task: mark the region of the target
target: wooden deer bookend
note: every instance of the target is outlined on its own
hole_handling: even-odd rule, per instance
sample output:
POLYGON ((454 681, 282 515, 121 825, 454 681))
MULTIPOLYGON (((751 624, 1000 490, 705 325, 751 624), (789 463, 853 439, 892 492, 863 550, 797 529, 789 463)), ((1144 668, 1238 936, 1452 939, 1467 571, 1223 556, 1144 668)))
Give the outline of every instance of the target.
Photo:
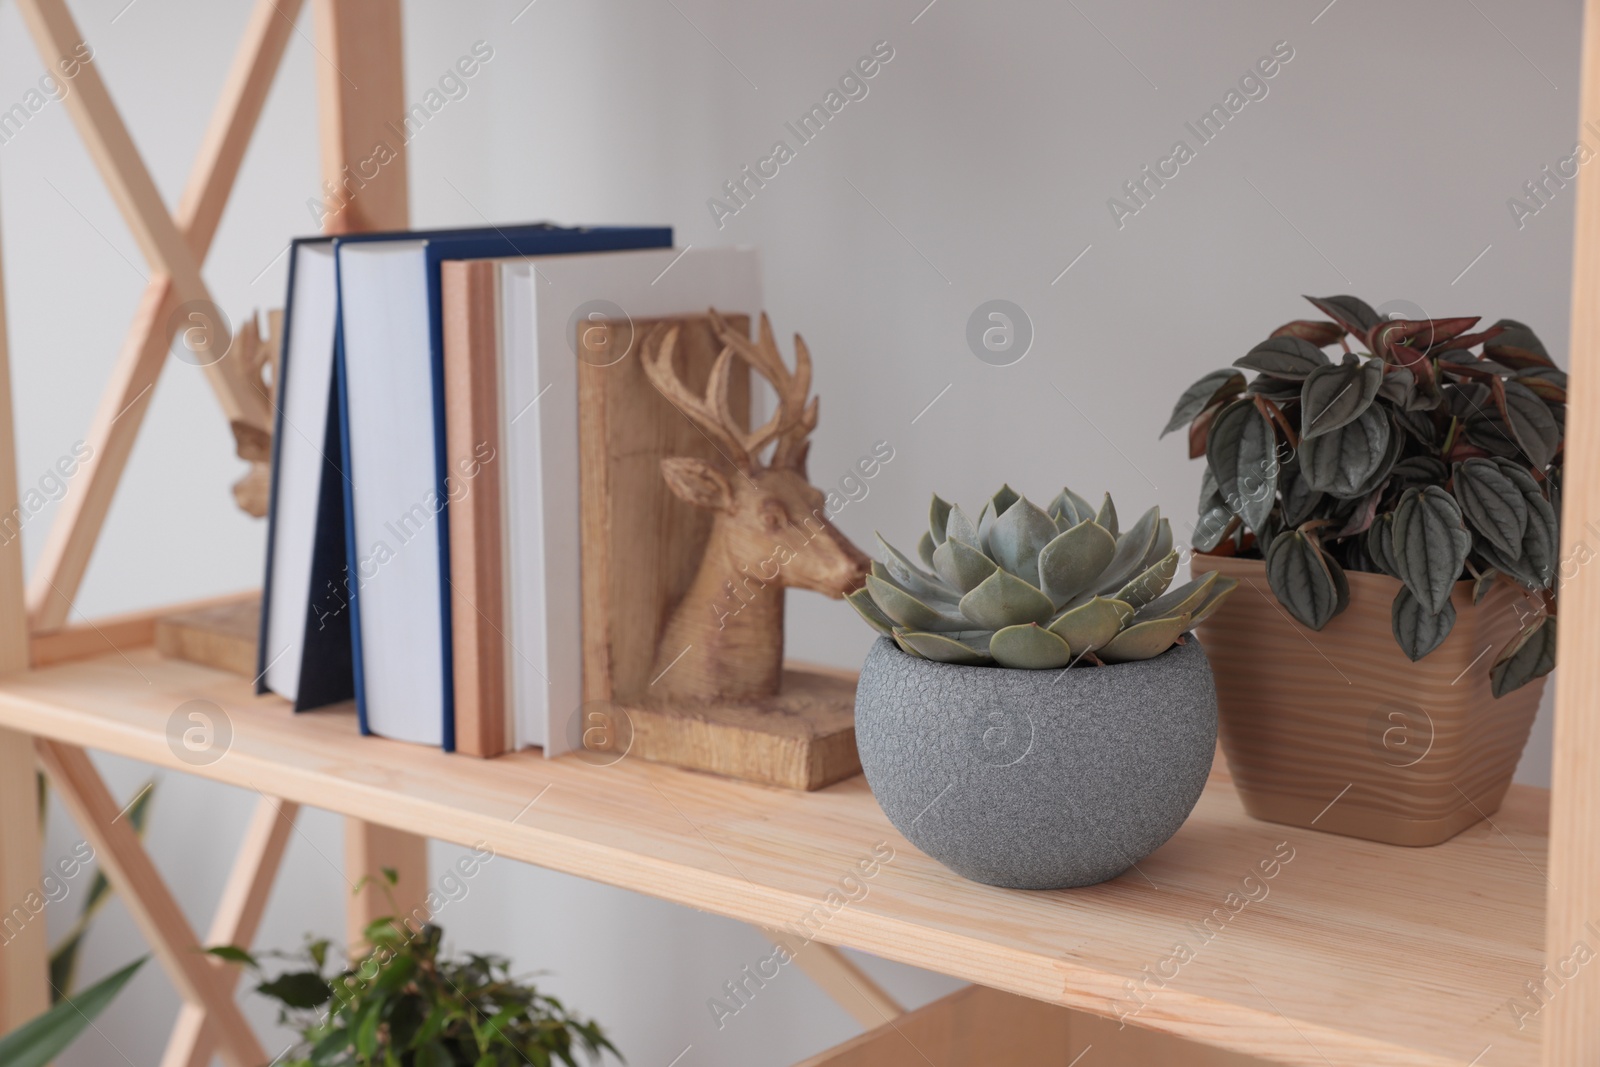
POLYGON ((862 585, 871 561, 828 520, 823 493, 810 484, 805 471, 810 435, 818 421, 818 399, 807 400, 813 367, 803 339, 795 335, 795 368, 791 374, 777 347, 767 315, 761 316, 758 340, 753 343, 711 310, 712 329, 721 346, 703 398, 687 387, 673 365, 678 327, 655 331, 643 344, 643 369, 660 393, 700 430, 732 467, 732 475, 701 459, 681 456, 661 459, 661 473, 675 496, 714 515, 697 574, 670 615, 656 650, 652 689, 656 699, 680 703, 751 703, 776 696, 783 676, 784 589, 804 587, 838 599, 862 585), (775 414, 760 428, 747 432, 730 410, 729 388, 735 359, 740 359, 774 387, 778 400, 775 414))
MULTIPOLYGON (((251 317, 237 333, 225 358, 241 361, 240 371, 247 385, 265 400, 265 411, 273 412, 278 381, 282 310, 268 311, 266 330, 262 331, 255 317, 251 317)), ((246 513, 258 518, 266 515, 269 500, 272 426, 269 421, 262 425, 240 419, 231 423, 238 457, 250 463, 250 470, 232 487, 236 502, 246 513)))

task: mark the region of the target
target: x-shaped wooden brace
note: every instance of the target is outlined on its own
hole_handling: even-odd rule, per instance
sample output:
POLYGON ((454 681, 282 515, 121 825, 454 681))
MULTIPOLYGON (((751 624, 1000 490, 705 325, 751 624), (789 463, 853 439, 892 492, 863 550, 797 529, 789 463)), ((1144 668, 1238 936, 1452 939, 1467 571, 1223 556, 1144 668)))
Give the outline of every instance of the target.
MULTIPOLYGON (((174 333, 174 315, 186 304, 213 306, 200 272, 303 0, 258 0, 200 148, 175 217, 168 211, 107 90, 96 63, 75 54, 83 39, 63 0, 18 0, 18 5, 48 69, 57 73, 62 62, 77 63, 63 101, 153 272, 85 441, 93 452, 77 474, 73 492, 63 498, 28 589, 29 624, 36 633, 64 625, 139 428, 174 333)), ((214 358, 204 368, 228 419, 269 429, 271 420, 265 401, 246 378, 237 359, 214 358)))
MULTIPOLYGON (((62 0, 17 0, 47 67, 54 73, 75 65, 64 102, 153 271, 87 438, 93 453, 80 472, 76 491, 63 500, 28 593, 30 622, 34 632, 58 628, 65 622, 148 404, 175 329, 174 315, 187 302, 212 306, 200 272, 303 0, 259 0, 219 99, 175 218, 169 214, 95 66, 76 53, 83 39, 62 0)), ((162 1067, 203 1067, 217 1051, 231 1067, 260 1067, 268 1058, 233 998, 237 968, 199 953, 200 942, 82 748, 39 739, 37 755, 185 1001, 162 1067)), ((253 938, 295 818, 296 806, 263 797, 249 829, 210 933, 210 942, 247 945, 253 938)), ((205 370, 228 418, 264 427, 271 424, 266 405, 235 360, 215 358, 205 370)))

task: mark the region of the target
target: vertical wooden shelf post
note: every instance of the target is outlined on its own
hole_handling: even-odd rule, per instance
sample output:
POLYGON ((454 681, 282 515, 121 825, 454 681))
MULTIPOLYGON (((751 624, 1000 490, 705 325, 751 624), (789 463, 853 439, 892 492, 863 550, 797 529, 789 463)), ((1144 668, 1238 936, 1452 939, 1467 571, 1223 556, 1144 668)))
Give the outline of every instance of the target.
MULTIPOLYGON (((319 54, 317 76, 325 232, 337 234, 403 228, 408 225, 408 167, 403 136, 405 111, 400 4, 397 0, 313 0, 315 31, 319 54)), ((398 874, 394 902, 403 914, 412 914, 427 895, 426 838, 348 818, 345 829, 345 867, 350 882, 370 879, 361 892, 353 896, 347 909, 348 939, 355 944, 370 921, 393 910, 380 882, 385 867, 398 874)))
MULTIPOLYGON (((1600 172, 1588 167, 1577 178, 1571 333, 1569 349, 1570 390, 1566 427, 1566 475, 1563 497, 1559 640, 1552 778, 1550 862, 1546 939, 1547 962, 1554 971, 1580 941, 1594 949, 1594 929, 1600 929, 1600 717, 1600 660, 1594 653, 1600 641, 1600 561, 1594 541, 1600 526, 1600 172)), ((1549 1067, 1600 1063, 1600 975, 1584 969, 1549 1002, 1544 1023, 1544 1064, 1549 1067)), ((1580 125, 1600 122, 1600 0, 1585 3, 1580 91, 1580 125)))
MULTIPOLYGON (((13 519, 18 513, 18 485, 5 304, 4 270, 0 267, 0 674, 27 668, 29 634, 24 595, 21 533, 13 519)), ((0 903, 7 913, 37 893, 41 852, 36 772, 32 737, 4 729, 0 734, 0 903)), ((41 914, 15 931, 5 930, 5 944, 0 949, 0 1032, 7 1032, 48 1007, 46 926, 41 914)))

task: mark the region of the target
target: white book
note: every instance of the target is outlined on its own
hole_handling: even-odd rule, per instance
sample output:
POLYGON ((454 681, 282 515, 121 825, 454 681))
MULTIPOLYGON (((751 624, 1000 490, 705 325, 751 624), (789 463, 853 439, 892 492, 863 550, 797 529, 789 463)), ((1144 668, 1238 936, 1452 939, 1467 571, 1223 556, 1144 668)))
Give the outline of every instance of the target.
POLYGON ((763 302, 758 254, 753 248, 616 252, 600 256, 571 255, 499 260, 501 304, 501 433, 508 617, 511 737, 516 748, 541 744, 549 757, 571 749, 568 724, 582 703, 578 377, 575 313, 597 301, 608 301, 635 319, 704 314, 708 307, 757 319, 763 302))

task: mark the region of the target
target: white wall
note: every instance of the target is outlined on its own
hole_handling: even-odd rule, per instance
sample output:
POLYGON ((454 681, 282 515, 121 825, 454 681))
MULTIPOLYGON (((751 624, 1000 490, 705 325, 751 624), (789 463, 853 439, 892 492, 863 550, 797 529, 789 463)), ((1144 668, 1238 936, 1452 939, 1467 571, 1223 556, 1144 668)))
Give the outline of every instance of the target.
MULTIPOLYGON (((1109 487, 1129 512, 1155 502, 1181 520, 1190 517, 1199 475, 1176 441, 1155 439, 1178 390, 1291 318, 1310 314, 1299 293, 1356 292, 1375 304, 1406 298, 1432 313, 1507 316, 1533 323, 1557 354, 1566 346, 1572 188, 1518 226, 1506 201, 1573 149, 1579 5, 1311 2, 1138 5, 896 0, 751 6, 716 0, 547 0, 443 5, 407 2, 407 95, 415 101, 478 39, 494 47, 494 59, 412 142, 412 218, 422 226, 528 219, 674 224, 681 244, 757 243, 763 250, 770 308, 780 332, 802 329, 817 360, 824 415, 810 466, 819 483, 835 480, 880 438, 897 456, 839 521, 863 545, 877 528, 910 547, 929 491, 976 504, 1002 480, 1041 498, 1067 483, 1089 496, 1109 487), (876 41, 895 50, 870 87, 720 229, 705 202, 777 140, 876 41), (1120 229, 1106 202, 1176 140, 1279 40, 1295 53, 1254 101, 1120 229), (1020 304, 1037 332, 1030 355, 1009 368, 980 363, 963 339, 969 313, 992 297, 1020 304)), ((500 862, 487 868, 447 925, 458 946, 506 952, 612 1028, 632 1063, 702 1065, 787 1064, 854 1029, 801 977, 784 978, 718 1034, 703 1002, 762 949, 758 935, 738 925, 534 869, 500 862)), ((82 433, 142 288, 145 268, 59 104, 49 104, 0 150, 0 181, 23 484, 33 483, 82 433)), ((240 472, 224 422, 197 370, 175 361, 166 370, 80 600, 90 615, 257 583, 262 529, 233 508, 227 487, 240 472)), ((248 6, 184 0, 77 0, 72 7, 168 201, 175 202, 248 6)), ((305 201, 317 194, 311 20, 303 17, 206 269, 215 294, 235 316, 281 303, 284 239, 314 229, 305 201)), ((149 841, 196 924, 203 927, 225 870, 210 844, 241 828, 254 796, 169 775, 161 783, 149 841)), ((337 932, 341 919, 338 820, 307 814, 266 922, 266 942, 290 946, 306 931, 337 932)), ((99 1027, 132 1064, 154 1062, 175 1001, 152 966, 99 1027)), ((802 593, 791 598, 792 652, 845 664, 859 660, 869 636, 840 606, 802 593)), ((21 99, 41 72, 13 5, 0 4, 0 110, 21 99)), ((84 965, 96 975, 142 950, 116 904, 97 925, 84 965)), ((870 964, 908 1002, 926 1001, 951 983, 902 968, 870 964)), ((1545 779, 1549 736, 1542 720, 1520 777, 1545 779)), ((63 1064, 122 1062, 113 1050, 87 1039, 63 1064)), ((75 840, 69 820, 52 810, 49 849, 63 854, 75 840)), ((146 771, 104 759, 115 786, 131 795, 146 771)), ((30 561, 40 547, 48 512, 24 532, 30 561)), ((75 904, 51 912, 58 932, 75 904)))

